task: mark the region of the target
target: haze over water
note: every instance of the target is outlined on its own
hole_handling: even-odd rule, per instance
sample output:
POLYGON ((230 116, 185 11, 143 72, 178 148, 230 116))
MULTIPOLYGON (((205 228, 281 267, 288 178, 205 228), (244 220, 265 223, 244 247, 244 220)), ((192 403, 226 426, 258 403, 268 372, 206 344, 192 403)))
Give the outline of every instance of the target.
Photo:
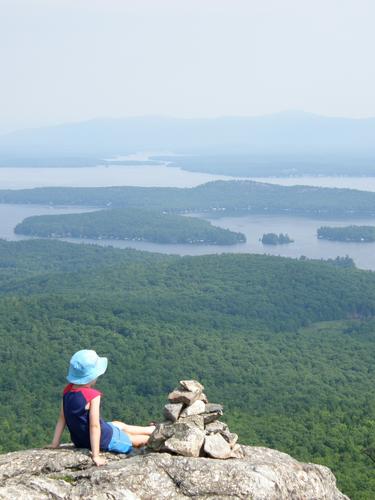
MULTIPOLYGON (((225 180, 246 179, 242 177, 238 177, 187 171, 177 167, 169 167, 165 165, 151 166, 114 166, 79 167, 69 168, 64 167, 48 168, 13 168, 0 168, 0 189, 29 189, 37 187, 99 187, 122 186, 165 187, 194 187, 201 184, 217 180, 225 180)), ((355 189, 375 192, 375 177, 303 176, 305 177, 277 177, 247 178, 255 181, 289 186, 294 185, 304 185, 324 187, 331 187, 355 189)))
POLYGON ((167 187, 192 187, 215 180, 230 180, 234 178, 227 176, 185 171, 179 168, 173 168, 162 165, 160 166, 107 166, 64 168, 0 168, 0 189, 28 189, 38 187, 99 187, 122 186, 167 187))

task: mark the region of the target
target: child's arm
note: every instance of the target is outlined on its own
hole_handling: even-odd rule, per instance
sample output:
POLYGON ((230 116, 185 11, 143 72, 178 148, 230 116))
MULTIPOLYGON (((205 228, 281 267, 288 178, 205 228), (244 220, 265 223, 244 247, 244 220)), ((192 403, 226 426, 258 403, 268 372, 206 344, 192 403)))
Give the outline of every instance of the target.
POLYGON ((89 417, 90 431, 90 439, 92 455, 93 462, 98 466, 102 465, 106 462, 104 458, 99 456, 100 448, 100 438, 101 434, 100 421, 100 395, 91 400, 90 405, 89 417))
POLYGON ((54 435, 52 442, 50 446, 52 448, 58 448, 60 444, 61 437, 65 428, 65 418, 62 404, 61 406, 60 412, 56 425, 54 435))

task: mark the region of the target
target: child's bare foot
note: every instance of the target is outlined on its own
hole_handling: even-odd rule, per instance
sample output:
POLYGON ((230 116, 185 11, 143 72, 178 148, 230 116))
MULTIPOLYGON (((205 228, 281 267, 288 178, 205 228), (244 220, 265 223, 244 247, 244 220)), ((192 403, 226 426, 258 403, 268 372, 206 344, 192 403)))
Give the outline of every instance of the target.
POLYGON ((151 431, 149 435, 150 435, 155 431, 157 423, 155 422, 150 422, 149 424, 149 428, 151 431))

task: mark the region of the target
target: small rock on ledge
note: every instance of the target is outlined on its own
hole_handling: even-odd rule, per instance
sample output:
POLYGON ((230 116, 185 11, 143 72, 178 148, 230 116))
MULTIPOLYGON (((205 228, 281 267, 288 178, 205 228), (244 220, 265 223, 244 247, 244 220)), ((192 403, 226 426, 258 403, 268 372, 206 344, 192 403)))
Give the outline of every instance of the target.
POLYGON ((87 450, 78 450, 71 447, 63 447, 57 450, 37 449, 11 453, 0 455, 0 499, 13 500, 48 500, 53 499, 76 500, 80 499, 101 500, 107 499, 118 500, 176 500, 190 498, 210 500, 246 499, 261 500, 349 500, 336 487, 335 478, 328 468, 318 465, 301 463, 286 454, 266 448, 241 446, 243 458, 239 459, 219 460, 208 458, 195 458, 152 452, 127 457, 123 455, 106 454, 107 464, 99 468, 94 466, 87 450))

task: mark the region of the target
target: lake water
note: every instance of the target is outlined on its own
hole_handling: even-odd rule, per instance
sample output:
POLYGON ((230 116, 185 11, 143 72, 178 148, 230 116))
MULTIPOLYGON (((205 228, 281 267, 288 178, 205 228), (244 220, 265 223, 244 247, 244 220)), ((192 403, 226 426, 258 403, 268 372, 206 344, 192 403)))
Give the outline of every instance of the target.
POLYGON ((14 231, 15 226, 27 217, 35 215, 50 215, 87 212, 94 211, 84 207, 54 207, 38 205, 26 205, 0 204, 0 238, 8 240, 21 240, 26 238, 15 234, 14 231))
MULTIPOLYGON (((212 223, 217 226, 244 233, 247 239, 247 243, 227 246, 197 245, 163 245, 154 243, 138 242, 129 242, 113 240, 85 240, 91 243, 95 243, 105 246, 111 245, 118 248, 131 248, 162 253, 184 255, 199 255, 217 253, 252 253, 277 255, 287 257, 297 258, 303 255, 309 258, 320 259, 336 258, 338 256, 344 257, 348 255, 353 258, 358 268, 375 270, 375 243, 356 243, 334 242, 319 240, 316 235, 317 228, 323 225, 343 226, 348 224, 375 225, 375 219, 336 220, 330 219, 308 219, 300 217, 273 216, 263 215, 251 215, 242 217, 229 217, 213 220, 212 223), (290 244, 275 246, 262 244, 259 240, 266 232, 287 233, 295 242, 290 244)), ((65 240, 75 242, 74 238, 65 240)))
POLYGON ((27 189, 37 187, 99 187, 122 186, 167 187, 192 187, 215 180, 234 180, 230 176, 214 175, 196 172, 190 172, 177 168, 168 167, 164 165, 150 166, 143 166, 99 166, 93 167, 57 168, 0 168, 0 189, 27 189))
MULTIPOLYGON (((247 243, 230 246, 210 246, 168 245, 140 242, 129 242, 113 240, 85 240, 85 242, 124 248, 130 248, 171 254, 194 255, 229 252, 240 253, 265 253, 290 257, 329 258, 348 255, 353 258, 359 268, 375 270, 375 243, 349 243, 318 240, 316 236, 316 229, 322 225, 375 225, 375 219, 336 220, 312 219, 297 217, 265 215, 251 215, 243 217, 227 217, 211 221, 215 225, 244 233, 247 238, 247 243), (263 245, 259 240, 265 232, 288 233, 295 242, 289 245, 272 247, 263 245)), ((190 172, 164 166, 116 166, 112 167, 60 168, 0 168, 0 189, 32 188, 38 186, 107 186, 116 185, 163 186, 190 187, 216 179, 228 179, 228 177, 190 172)), ((14 234, 13 230, 16 224, 31 215, 74 213, 91 211, 83 207, 56 207, 33 205, 0 205, 0 239, 17 240, 24 238, 14 234)), ((316 185, 323 185, 331 187, 352 187, 375 191, 375 178, 316 177, 316 178, 304 177, 283 179, 275 178, 261 180, 288 185, 295 184, 316 185)))
MULTIPOLYGON (((140 165, 128 166, 112 166, 102 166, 65 168, 61 167, 51 168, 0 168, 0 189, 27 189, 37 187, 51 187, 55 186, 74 187, 142 186, 149 187, 193 187, 210 181, 223 180, 246 179, 245 178, 185 171, 178 167, 169 167, 165 165, 144 166, 140 165)), ((313 186, 346 188, 370 191, 375 191, 375 177, 352 177, 306 176, 304 177, 280 177, 246 178, 256 181, 290 186, 295 185, 308 185, 313 186)), ((147 159, 147 155, 132 155, 123 159, 147 159)))
MULTIPOLYGON (((268 215, 251 215, 242 217, 228 217, 212 220, 212 224, 244 233, 247 238, 247 243, 227 246, 198 245, 165 245, 153 243, 111 240, 89 240, 65 239, 65 241, 90 243, 121 248, 132 248, 140 250, 170 254, 189 255, 198 255, 229 252, 234 253, 264 253, 289 257, 299 257, 303 255, 310 258, 332 258, 348 255, 353 258, 358 268, 375 270, 375 243, 355 243, 331 242, 317 239, 315 230, 322 225, 333 225, 341 226, 350 224, 375 225, 375 219, 336 220, 330 219, 311 219, 299 217, 276 216, 268 215), (288 245, 276 246, 263 245, 259 240, 265 232, 288 233, 295 242, 288 245)), ((0 205, 0 237, 9 240, 17 240, 26 239, 22 235, 14 235, 14 227, 26 217, 33 215, 79 213, 90 211, 86 208, 80 207, 54 207, 34 205, 0 205)))

